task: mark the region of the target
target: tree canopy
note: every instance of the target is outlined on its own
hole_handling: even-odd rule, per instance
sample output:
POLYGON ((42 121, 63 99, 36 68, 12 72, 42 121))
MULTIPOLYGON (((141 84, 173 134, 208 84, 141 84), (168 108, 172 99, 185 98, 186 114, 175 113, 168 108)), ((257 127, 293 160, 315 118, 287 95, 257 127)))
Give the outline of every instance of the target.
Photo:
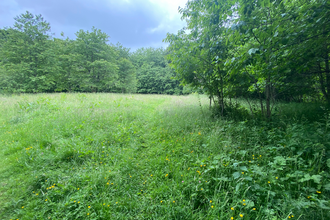
POLYGON ((308 98, 312 98, 329 102, 330 81, 329 62, 329 33, 330 29, 329 16, 330 2, 319 0, 314 1, 300 0, 293 1, 277 0, 239 0, 235 1, 227 0, 194 0, 187 3, 185 7, 179 10, 183 19, 187 21, 187 27, 181 30, 176 34, 168 34, 165 41, 169 43, 169 52, 168 58, 177 73, 177 78, 188 84, 195 86, 202 86, 212 99, 215 95, 220 108, 224 111, 224 97, 234 97, 238 96, 259 98, 262 114, 270 118, 271 113, 271 103, 278 99, 287 100, 300 100, 308 98), (262 100, 266 101, 265 106, 262 100))
POLYGON ((164 49, 142 48, 132 53, 129 49, 119 43, 115 44, 109 43, 109 35, 94 27, 90 30, 79 30, 76 34, 76 39, 64 38, 64 33, 61 38, 54 38, 50 31, 50 24, 40 15, 35 15, 27 12, 16 17, 14 27, 0 29, 0 92, 14 93, 61 92, 109 92, 132 93, 181 94, 182 90, 177 80, 173 79, 174 72, 169 66, 164 49))

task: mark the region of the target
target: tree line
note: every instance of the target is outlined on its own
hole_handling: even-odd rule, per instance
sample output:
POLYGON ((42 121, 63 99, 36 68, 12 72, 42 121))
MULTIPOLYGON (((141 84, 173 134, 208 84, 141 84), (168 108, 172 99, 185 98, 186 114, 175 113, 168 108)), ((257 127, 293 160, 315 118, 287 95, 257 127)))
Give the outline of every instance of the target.
POLYGON ((50 24, 40 15, 35 15, 27 12, 14 18, 15 22, 13 27, 0 29, 0 93, 28 93, 51 92, 101 92, 134 93, 177 94, 182 94, 183 88, 174 77, 174 70, 169 67, 167 59, 165 58, 166 52, 164 48, 141 48, 133 52, 118 43, 114 45, 109 42, 109 35, 94 27, 90 31, 80 30, 76 33, 76 39, 65 38, 62 32, 62 38, 52 37, 50 24))
POLYGON ((165 41, 169 43, 169 53, 168 58, 177 74, 177 78, 185 84, 202 88, 218 106, 224 115, 226 108, 225 98, 240 97, 260 100, 261 114, 267 117, 271 117, 272 105, 276 100, 297 101, 315 100, 330 103, 330 73, 329 62, 330 42, 329 38, 330 26, 330 2, 322 0, 297 0, 293 1, 277 0, 193 0, 187 2, 185 7, 179 9, 183 19, 187 21, 187 26, 175 34, 168 34, 165 41))

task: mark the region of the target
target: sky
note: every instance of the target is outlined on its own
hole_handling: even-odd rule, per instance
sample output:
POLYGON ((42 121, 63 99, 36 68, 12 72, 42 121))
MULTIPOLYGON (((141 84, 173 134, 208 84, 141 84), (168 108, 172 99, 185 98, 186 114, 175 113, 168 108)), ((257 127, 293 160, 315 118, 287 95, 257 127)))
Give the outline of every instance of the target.
POLYGON ((109 42, 115 44, 119 42, 124 46, 129 48, 133 51, 142 47, 167 47, 162 41, 166 36, 166 33, 176 33, 185 26, 185 22, 181 20, 181 16, 178 12, 178 7, 184 7, 187 0, 0 0, 0 28, 9 27, 13 27, 15 22, 14 18, 19 15, 28 11, 36 15, 41 14, 46 21, 50 23, 51 31, 55 37, 61 38, 61 32, 64 32, 64 36, 75 40, 75 34, 78 30, 82 29, 86 31, 91 29, 94 26, 110 36, 109 42))

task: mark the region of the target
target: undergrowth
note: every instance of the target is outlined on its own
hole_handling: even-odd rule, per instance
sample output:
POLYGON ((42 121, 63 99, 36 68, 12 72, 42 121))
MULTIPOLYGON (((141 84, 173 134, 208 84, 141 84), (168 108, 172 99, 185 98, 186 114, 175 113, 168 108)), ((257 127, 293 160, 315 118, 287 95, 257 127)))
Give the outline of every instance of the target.
POLYGON ((208 107, 206 98, 202 98, 200 105, 196 96, 177 97, 173 96, 95 94, 64 94, 50 95, 29 95, 0 97, 1 108, 0 129, 0 151, 2 159, 0 163, 0 219, 246 219, 330 219, 329 209, 330 187, 330 116, 325 110, 319 120, 313 121, 295 118, 274 116, 273 120, 269 122, 250 117, 244 107, 231 109, 233 113, 224 118, 215 117, 208 107))

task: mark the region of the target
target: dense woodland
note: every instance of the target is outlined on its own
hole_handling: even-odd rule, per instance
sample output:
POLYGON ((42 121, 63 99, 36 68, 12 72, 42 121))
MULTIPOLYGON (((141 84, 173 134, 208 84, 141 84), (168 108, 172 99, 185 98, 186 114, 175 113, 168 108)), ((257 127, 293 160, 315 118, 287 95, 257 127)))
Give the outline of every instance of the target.
POLYGON ((271 117, 272 104, 275 100, 294 101, 324 101, 330 103, 330 73, 329 62, 330 42, 329 38, 330 28, 330 2, 323 0, 297 0, 293 1, 275 0, 260 0, 256 1, 242 0, 229 1, 209 0, 188 1, 185 8, 178 9, 187 23, 187 27, 181 30, 176 34, 168 34, 165 41, 170 43, 169 50, 169 57, 179 80, 197 87, 203 87, 212 100, 214 96, 222 112, 226 112, 224 98, 238 97, 260 99, 261 114, 271 117))
POLYGON ((182 88, 177 80, 173 79, 174 72, 169 66, 165 56, 165 49, 141 48, 132 53, 129 48, 123 47, 120 43, 114 44, 109 43, 109 35, 94 27, 89 31, 81 30, 77 32, 75 40, 65 38, 62 32, 62 38, 52 37, 50 24, 40 15, 35 15, 28 12, 16 17, 14 27, 0 29, 0 92, 5 93, 75 92, 105 92, 167 94, 182 94, 182 88))

